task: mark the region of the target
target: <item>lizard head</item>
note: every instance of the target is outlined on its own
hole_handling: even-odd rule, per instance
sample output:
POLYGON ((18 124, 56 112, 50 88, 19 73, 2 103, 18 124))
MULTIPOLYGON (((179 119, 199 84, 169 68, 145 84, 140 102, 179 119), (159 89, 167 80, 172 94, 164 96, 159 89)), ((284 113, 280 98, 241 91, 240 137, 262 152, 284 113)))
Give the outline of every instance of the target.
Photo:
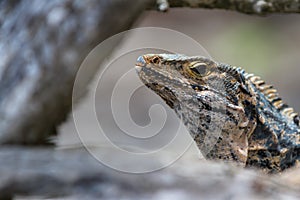
POLYGON ((148 54, 139 57, 136 66, 136 70, 142 82, 148 87, 162 98, 176 113, 185 125, 194 139, 203 155, 212 159, 234 160, 243 165, 246 165, 248 144, 247 136, 254 129, 255 123, 249 125, 249 118, 252 117, 248 107, 252 103, 248 102, 251 97, 251 91, 245 86, 243 76, 237 69, 217 63, 210 59, 198 56, 189 57, 184 55, 172 54, 148 54))
POLYGON ((207 59, 202 58, 198 58, 198 62, 194 59, 186 57, 182 55, 172 54, 146 54, 148 55, 140 56, 137 61, 136 69, 140 78, 144 84, 158 94, 161 98, 165 100, 168 105, 172 108, 174 108, 174 104, 177 104, 181 97, 185 97, 188 95, 194 95, 194 89, 200 89, 196 87, 201 85, 196 83, 209 75, 214 64, 207 59))

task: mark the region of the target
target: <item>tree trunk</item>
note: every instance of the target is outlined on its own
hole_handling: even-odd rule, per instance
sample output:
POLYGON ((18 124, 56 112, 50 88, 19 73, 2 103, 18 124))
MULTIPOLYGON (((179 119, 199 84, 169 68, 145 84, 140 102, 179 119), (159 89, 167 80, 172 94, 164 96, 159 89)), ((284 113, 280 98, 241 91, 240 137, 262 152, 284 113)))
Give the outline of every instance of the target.
MULTIPOLYGON (((77 72, 83 60, 92 49, 102 41, 113 35, 129 28, 142 12, 148 1, 100 0, 88 0, 84 1, 78 0, 57 0, 49 1, 45 0, 19 1, 3 0, 0 4, 0 22, 2 26, 0 31, 1 39, 0 54, 1 58, 0 69, 0 143, 37 144, 50 142, 49 136, 55 135, 57 125, 64 121, 71 107, 73 83, 77 72)), ((101 61, 112 52, 114 44, 100 54, 91 71, 87 72, 86 79, 82 83, 87 83, 95 73, 101 61)))

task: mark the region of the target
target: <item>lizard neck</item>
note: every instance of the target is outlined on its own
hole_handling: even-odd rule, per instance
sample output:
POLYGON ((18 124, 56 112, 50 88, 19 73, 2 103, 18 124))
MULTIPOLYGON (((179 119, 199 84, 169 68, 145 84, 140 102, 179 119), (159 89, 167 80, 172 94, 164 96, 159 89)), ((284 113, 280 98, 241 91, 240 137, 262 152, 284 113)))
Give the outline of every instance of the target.
POLYGON ((256 104, 257 120, 257 127, 248 139, 249 146, 248 149, 248 156, 247 165, 252 166, 258 166, 266 169, 270 169, 270 172, 277 172, 294 165, 300 154, 299 149, 300 145, 299 122, 298 114, 294 112, 292 108, 285 104, 279 96, 276 90, 271 85, 267 85, 260 77, 250 74, 246 74, 246 81, 249 86, 253 90, 256 97, 257 105, 256 104))

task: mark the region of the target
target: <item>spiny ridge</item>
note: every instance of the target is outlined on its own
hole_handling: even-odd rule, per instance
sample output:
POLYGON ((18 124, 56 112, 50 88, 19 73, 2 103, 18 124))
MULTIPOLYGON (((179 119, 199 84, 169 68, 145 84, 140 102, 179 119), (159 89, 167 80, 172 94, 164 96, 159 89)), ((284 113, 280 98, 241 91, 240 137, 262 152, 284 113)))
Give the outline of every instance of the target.
POLYGON ((262 80, 259 76, 255 76, 252 74, 248 74, 247 77, 255 86, 259 91, 263 93, 269 102, 284 115, 291 119, 298 125, 299 125, 299 120, 298 113, 295 112, 294 109, 285 104, 279 95, 276 89, 274 89, 272 85, 270 85, 266 84, 264 80, 262 80))
POLYGON ((264 80, 261 79, 261 77, 246 73, 242 68, 229 65, 225 64, 220 64, 218 68, 220 71, 228 73, 238 80, 241 84, 244 84, 244 80, 246 79, 251 81, 259 91, 263 93, 269 102, 285 116, 291 119, 299 126, 300 124, 299 119, 299 115, 293 109, 283 102, 276 89, 271 85, 266 84, 264 80))

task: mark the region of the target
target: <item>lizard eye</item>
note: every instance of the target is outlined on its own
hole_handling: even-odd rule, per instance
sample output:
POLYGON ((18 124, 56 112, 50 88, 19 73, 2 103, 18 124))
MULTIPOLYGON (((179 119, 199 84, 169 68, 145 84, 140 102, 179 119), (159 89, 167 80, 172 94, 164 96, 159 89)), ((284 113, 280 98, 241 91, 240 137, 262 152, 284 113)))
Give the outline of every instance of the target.
POLYGON ((192 62, 191 64, 190 62, 189 68, 192 73, 202 77, 208 75, 210 72, 208 65, 205 63, 196 62, 192 62))
POLYGON ((151 61, 151 62, 155 64, 159 64, 160 60, 160 57, 156 56, 152 58, 151 61))

